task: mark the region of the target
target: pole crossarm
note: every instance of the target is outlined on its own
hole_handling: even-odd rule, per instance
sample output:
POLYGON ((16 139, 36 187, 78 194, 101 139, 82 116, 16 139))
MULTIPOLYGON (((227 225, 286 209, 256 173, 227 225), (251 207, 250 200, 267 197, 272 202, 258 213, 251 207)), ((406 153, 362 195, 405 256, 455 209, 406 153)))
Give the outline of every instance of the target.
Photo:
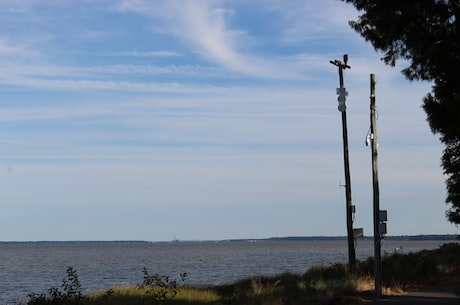
POLYGON ((330 63, 340 68, 345 69, 351 69, 351 67, 345 62, 343 62, 339 60, 334 60, 332 61, 331 59, 330 63))

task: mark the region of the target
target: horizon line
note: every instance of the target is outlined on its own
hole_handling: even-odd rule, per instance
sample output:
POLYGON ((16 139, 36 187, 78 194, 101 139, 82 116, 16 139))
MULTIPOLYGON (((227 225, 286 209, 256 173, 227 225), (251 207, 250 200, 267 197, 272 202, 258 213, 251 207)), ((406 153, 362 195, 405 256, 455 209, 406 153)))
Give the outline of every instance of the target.
MULTIPOLYGON (((9 241, 0 241, 0 244, 15 243, 91 243, 171 243, 206 242, 240 242, 263 241, 280 241, 284 240, 289 241, 299 241, 306 240, 304 241, 325 240, 346 240, 348 236, 342 235, 317 235, 313 236, 291 236, 279 237, 257 238, 242 238, 220 239, 199 239, 181 240, 177 239, 169 240, 159 240, 155 241, 130 239, 98 240, 29 240, 17 241, 13 240, 9 241)), ((460 234, 424 234, 410 235, 404 234, 402 235, 387 235, 384 239, 390 239, 435 240, 460 240, 460 234)), ((357 238, 358 241, 360 239, 365 240, 373 239, 372 235, 357 238)))

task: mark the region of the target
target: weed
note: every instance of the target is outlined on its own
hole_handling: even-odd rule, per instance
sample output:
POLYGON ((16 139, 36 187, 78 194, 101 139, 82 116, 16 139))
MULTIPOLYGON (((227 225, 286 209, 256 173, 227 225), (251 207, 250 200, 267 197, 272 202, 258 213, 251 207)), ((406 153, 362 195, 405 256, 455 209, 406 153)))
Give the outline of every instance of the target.
MULTIPOLYGON (((153 304, 160 304, 167 299, 171 299, 175 297, 179 290, 177 283, 177 280, 171 280, 169 276, 162 275, 156 274, 151 276, 145 266, 143 269, 144 278, 143 283, 138 287, 145 290, 152 298, 153 304)), ((181 273, 180 276, 182 282, 185 281, 187 274, 185 273, 181 273)))
POLYGON ((57 287, 53 287, 48 290, 48 295, 46 294, 31 293, 27 296, 29 297, 28 305, 55 305, 59 304, 66 305, 76 305, 81 304, 84 298, 82 294, 81 285, 79 281, 77 271, 72 268, 74 267, 68 267, 66 271, 67 276, 63 278, 61 286, 62 290, 57 287))

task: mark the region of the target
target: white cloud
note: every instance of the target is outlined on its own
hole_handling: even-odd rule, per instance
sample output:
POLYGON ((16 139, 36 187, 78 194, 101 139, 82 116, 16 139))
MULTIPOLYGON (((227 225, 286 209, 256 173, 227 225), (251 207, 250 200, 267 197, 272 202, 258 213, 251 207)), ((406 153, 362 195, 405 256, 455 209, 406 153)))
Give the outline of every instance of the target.
POLYGON ((200 1, 196 2, 186 1, 172 1, 160 5, 156 2, 144 1, 124 1, 120 7, 121 11, 133 11, 140 14, 147 14, 153 18, 160 18, 165 23, 162 32, 166 32, 187 42, 196 53, 208 60, 224 67, 228 70, 237 72, 246 75, 261 78, 268 78, 305 79, 304 72, 296 63, 286 62, 285 58, 266 58, 241 52, 242 46, 251 38, 241 29, 232 28, 228 16, 231 12, 219 6, 223 2, 209 1, 200 1))
POLYGON ((182 28, 177 31, 176 34, 183 36, 198 48, 198 52, 203 55, 210 58, 226 67, 230 70, 243 71, 247 70, 247 61, 237 52, 236 48, 238 39, 241 33, 237 31, 229 29, 225 22, 225 10, 210 7, 208 3, 202 1, 198 2, 187 2, 181 9, 179 18, 184 22, 182 28))
POLYGON ((123 56, 144 57, 173 57, 180 56, 182 55, 178 52, 172 51, 151 51, 147 52, 131 51, 126 51, 122 52, 116 52, 101 54, 104 56, 123 56))
POLYGON ((30 40, 29 39, 27 43, 25 40, 20 41, 18 38, 14 40, 8 37, 4 36, 0 38, 0 57, 4 60, 9 62, 13 61, 14 62, 19 58, 31 60, 37 58, 39 54, 32 46, 35 43, 40 39, 37 38, 30 40))

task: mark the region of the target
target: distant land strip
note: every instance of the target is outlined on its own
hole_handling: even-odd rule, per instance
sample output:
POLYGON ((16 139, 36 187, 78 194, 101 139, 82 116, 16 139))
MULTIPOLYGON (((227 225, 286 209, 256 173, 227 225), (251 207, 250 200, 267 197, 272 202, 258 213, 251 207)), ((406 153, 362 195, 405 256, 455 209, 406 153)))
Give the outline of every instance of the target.
MULTIPOLYGON (((0 241, 0 244, 70 244, 113 243, 117 244, 141 243, 194 243, 217 242, 251 242, 274 241, 334 241, 347 240, 347 236, 292 236, 288 237, 253 238, 217 240, 183 240, 161 241, 130 240, 80 240, 58 241, 49 241, 45 240, 41 241, 0 241)), ((399 241, 403 240, 410 241, 447 241, 460 240, 460 235, 450 234, 424 234, 422 235, 409 235, 385 236, 385 240, 399 241)), ((359 237, 358 240, 373 240, 372 236, 359 237)))

